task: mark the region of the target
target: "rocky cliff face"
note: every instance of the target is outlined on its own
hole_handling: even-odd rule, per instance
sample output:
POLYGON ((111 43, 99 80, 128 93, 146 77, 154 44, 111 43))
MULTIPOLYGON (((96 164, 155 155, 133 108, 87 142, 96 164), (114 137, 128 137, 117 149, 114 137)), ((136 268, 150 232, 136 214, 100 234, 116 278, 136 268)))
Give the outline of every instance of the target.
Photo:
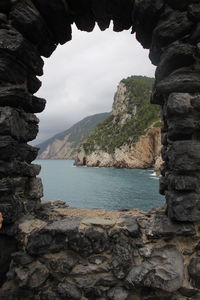
POLYGON ((82 141, 95 129, 95 127, 107 117, 109 116, 109 113, 99 113, 101 114, 96 114, 85 118, 79 122, 73 125, 72 127, 65 131, 56 135, 44 142, 37 146, 40 148, 38 156, 39 159, 72 159, 76 156, 77 152, 77 148, 82 141))
MULTIPOLYGON (((86 165, 90 167, 96 166, 103 167, 133 168, 150 168, 155 166, 160 160, 161 141, 160 128, 150 128, 145 135, 142 135, 138 141, 138 142, 128 145, 127 144, 115 149, 114 153, 109 153, 102 150, 98 149, 91 153, 87 155, 84 149, 82 148, 77 157, 76 161, 76 165, 86 165)), ((160 162, 157 168, 159 169, 160 162)))
POLYGON ((75 162, 76 165, 81 165, 105 167, 134 168, 150 168, 156 165, 158 170, 161 163, 160 155, 161 147, 161 135, 159 126, 159 112, 154 108, 148 106, 150 87, 153 81, 151 78, 134 76, 123 80, 122 80, 118 86, 117 91, 114 97, 112 112, 111 116, 99 126, 96 130, 81 146, 75 162))

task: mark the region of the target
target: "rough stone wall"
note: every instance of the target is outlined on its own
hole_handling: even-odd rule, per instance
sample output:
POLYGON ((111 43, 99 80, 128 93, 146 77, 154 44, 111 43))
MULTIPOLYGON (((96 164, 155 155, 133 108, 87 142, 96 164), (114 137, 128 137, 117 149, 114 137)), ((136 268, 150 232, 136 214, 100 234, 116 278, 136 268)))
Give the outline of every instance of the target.
MULTIPOLYGON (((0 249, 1 283, 6 279, 5 275, 8 270, 12 253, 18 248, 23 254, 13 254, 13 260, 8 275, 7 290, 4 284, 5 299, 80 299, 83 294, 86 299, 152 299, 199 299, 199 246, 197 242, 199 238, 199 228, 196 224, 197 235, 185 238, 179 243, 179 232, 200 221, 200 154, 199 116, 200 112, 200 75, 199 64, 200 48, 200 0, 55 0, 0 0, 0 160, 0 211, 3 215, 4 223, 0 233, 0 249), (41 167, 30 163, 36 158, 37 149, 27 144, 36 137, 38 129, 38 120, 34 114, 42 111, 45 106, 45 100, 34 96, 41 84, 37 77, 43 74, 43 61, 41 56, 49 57, 56 48, 58 43, 63 44, 71 39, 71 25, 74 21, 79 30, 92 31, 96 21, 101 30, 107 29, 112 18, 115 32, 131 28, 139 42, 150 51, 150 60, 157 66, 155 86, 152 95, 152 103, 161 105, 163 122, 162 137, 163 148, 162 155, 165 162, 162 169, 160 191, 166 195, 167 203, 166 216, 163 212, 160 220, 184 222, 176 225, 173 235, 173 244, 170 235, 162 237, 161 244, 150 241, 141 224, 139 242, 121 233, 119 225, 117 236, 106 231, 89 229, 74 228, 69 219, 61 221, 61 225, 57 224, 48 224, 40 231, 33 225, 34 233, 29 229, 26 237, 19 227, 21 218, 38 216, 41 209, 40 199, 42 195, 42 185, 40 179, 36 177, 39 173, 41 167), (79 290, 81 282, 83 286, 89 286, 78 278, 78 283, 69 284, 68 280, 87 273, 87 259, 92 255, 102 253, 107 258, 109 248, 112 254, 111 270, 105 262, 105 270, 101 258, 97 260, 102 268, 101 272, 93 271, 101 274, 106 273, 115 277, 99 283, 100 289, 92 284, 92 291, 79 290), (68 266, 69 257, 63 268, 76 273, 65 276, 60 275, 59 264, 50 255, 50 263, 46 252, 59 253, 66 250, 68 246, 73 255, 80 255, 76 263, 68 266), (142 252, 134 262, 134 252, 144 248, 143 244, 155 249, 142 252), (182 279, 187 288, 193 286, 192 290, 182 288, 181 295, 176 292, 182 286, 182 279), (130 267, 124 276, 123 262, 130 267), (147 297, 142 294, 150 286, 147 297), (142 291, 137 295, 137 289, 142 287, 142 291), (190 273, 190 284, 186 281, 190 273), (163 263, 166 268, 160 267, 163 263)), ((98 269, 98 265, 92 257, 88 269, 98 269)), ((151 212, 146 218, 155 218, 155 212, 151 212)), ((52 220, 47 217, 48 223, 52 220)))
POLYGON ((19 250, 12 254, 12 262, 7 276, 7 280, 0 290, 0 300, 25 300, 29 299, 36 300, 60 300, 64 299, 91 300, 200 300, 200 258, 199 226, 191 223, 181 223, 173 222, 167 217, 163 208, 155 209, 149 212, 136 210, 122 211, 88 210, 66 208, 63 203, 43 203, 37 217, 29 216, 21 218, 18 222, 18 229, 15 237, 21 246, 19 250))

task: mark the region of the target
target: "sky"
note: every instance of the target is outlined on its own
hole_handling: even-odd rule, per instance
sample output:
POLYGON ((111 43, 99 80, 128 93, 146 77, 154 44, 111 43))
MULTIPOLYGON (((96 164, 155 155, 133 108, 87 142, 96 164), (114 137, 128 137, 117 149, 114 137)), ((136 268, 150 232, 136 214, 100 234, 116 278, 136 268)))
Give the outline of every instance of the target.
POLYGON ((135 36, 128 31, 118 32, 120 33, 113 32, 111 27, 102 33, 96 25, 94 31, 90 33, 79 31, 73 26, 72 40, 64 45, 58 46, 56 50, 50 58, 44 59, 45 63, 43 76, 39 78, 42 82, 42 86, 36 95, 47 100, 46 108, 43 113, 37 114, 40 120, 40 129, 37 139, 31 144, 37 144, 46 140, 54 135, 67 129, 77 122, 87 116, 98 113, 111 111, 115 91, 116 92, 117 86, 122 79, 132 75, 142 75, 154 77, 155 68, 151 63, 148 57, 148 50, 144 50, 140 44, 136 41, 135 36))

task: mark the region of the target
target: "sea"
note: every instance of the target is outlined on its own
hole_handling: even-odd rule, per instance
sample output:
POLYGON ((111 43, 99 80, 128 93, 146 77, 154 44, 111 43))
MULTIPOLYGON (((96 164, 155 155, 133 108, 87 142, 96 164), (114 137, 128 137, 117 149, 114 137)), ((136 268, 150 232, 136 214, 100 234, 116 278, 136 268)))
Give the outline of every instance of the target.
POLYGON ((112 210, 120 210, 138 208, 136 209, 148 210, 154 207, 163 205, 165 202, 164 197, 159 194, 159 177, 154 173, 153 169, 127 169, 105 168, 100 168, 80 166, 74 166, 74 161, 70 160, 37 160, 34 162, 42 166, 40 177, 42 178, 44 189, 44 200, 64 200, 70 207, 77 208, 84 208, 91 209, 96 208, 112 210))

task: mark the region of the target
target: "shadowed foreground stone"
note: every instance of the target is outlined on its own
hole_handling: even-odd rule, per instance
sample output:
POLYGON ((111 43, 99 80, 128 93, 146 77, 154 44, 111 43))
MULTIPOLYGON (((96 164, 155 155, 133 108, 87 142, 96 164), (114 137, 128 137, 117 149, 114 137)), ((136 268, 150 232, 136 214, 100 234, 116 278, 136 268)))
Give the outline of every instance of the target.
POLYGON ((133 267, 126 278, 126 282, 128 287, 133 288, 141 286, 147 287, 160 288, 166 291, 172 292, 176 290, 181 287, 182 282, 183 278, 183 261, 182 257, 176 248, 176 247, 169 245, 161 248, 154 248, 149 258, 140 265, 133 267))

